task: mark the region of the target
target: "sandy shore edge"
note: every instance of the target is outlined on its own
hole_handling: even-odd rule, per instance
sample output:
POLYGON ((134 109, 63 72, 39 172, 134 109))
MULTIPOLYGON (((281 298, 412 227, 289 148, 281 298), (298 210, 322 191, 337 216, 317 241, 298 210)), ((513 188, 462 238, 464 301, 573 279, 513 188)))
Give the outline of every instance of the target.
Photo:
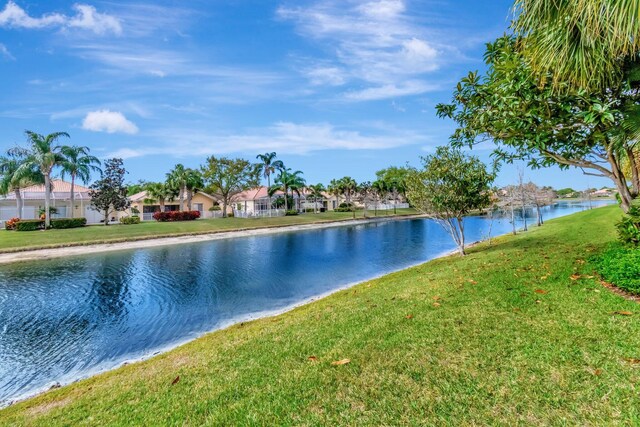
POLYGON ((320 229, 357 225, 371 223, 414 219, 424 217, 420 215, 407 215, 403 216, 386 217, 336 221, 328 222, 282 226, 226 231, 171 237, 164 237, 123 242, 105 243, 28 250, 17 252, 0 253, 0 265, 20 262, 53 259, 65 257, 137 249, 158 247, 242 237, 248 237, 320 229))

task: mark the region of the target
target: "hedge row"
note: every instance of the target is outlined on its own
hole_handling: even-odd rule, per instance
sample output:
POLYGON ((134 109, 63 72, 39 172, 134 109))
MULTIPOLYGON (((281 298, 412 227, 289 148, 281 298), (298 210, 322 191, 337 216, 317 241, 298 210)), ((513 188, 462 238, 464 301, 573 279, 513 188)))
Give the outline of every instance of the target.
POLYGON ((168 212, 157 212, 153 214, 153 218, 157 221, 161 222, 184 221, 196 220, 196 219, 200 218, 200 211, 170 211, 168 212))
MULTIPOLYGON (((87 221, 86 218, 58 218, 56 219, 51 219, 51 228, 56 229, 65 229, 83 227, 85 226, 87 221)), ((34 231, 44 229, 45 221, 43 220, 20 220, 15 222, 14 226, 16 231, 34 231)))
POLYGON ((120 221, 121 224, 126 225, 140 224, 140 217, 138 216, 124 216, 126 217, 121 217, 119 221, 120 221))

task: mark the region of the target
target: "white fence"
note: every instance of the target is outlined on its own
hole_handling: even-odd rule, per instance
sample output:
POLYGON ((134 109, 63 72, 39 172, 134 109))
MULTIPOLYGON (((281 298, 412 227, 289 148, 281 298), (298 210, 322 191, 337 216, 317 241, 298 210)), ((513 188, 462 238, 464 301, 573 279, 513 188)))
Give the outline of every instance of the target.
POLYGON ((396 203, 398 204, 390 203, 377 203, 377 207, 375 204, 367 204, 367 209, 372 210, 376 209, 381 210, 393 210, 394 208, 398 209, 402 209, 409 208, 409 204, 407 203, 396 203))
POLYGON ((252 212, 242 211, 233 209, 234 217, 241 218, 259 218, 274 217, 278 217, 285 216, 285 209, 274 209, 262 211, 252 212))

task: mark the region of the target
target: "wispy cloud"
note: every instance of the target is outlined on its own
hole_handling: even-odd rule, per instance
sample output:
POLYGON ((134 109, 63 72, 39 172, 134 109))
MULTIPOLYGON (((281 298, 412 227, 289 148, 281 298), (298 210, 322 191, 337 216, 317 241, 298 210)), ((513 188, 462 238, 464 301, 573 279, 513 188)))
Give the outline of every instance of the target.
POLYGON ((445 56, 455 48, 438 41, 423 28, 415 23, 403 0, 376 0, 363 3, 343 0, 318 2, 308 7, 280 7, 276 13, 280 19, 294 22, 299 33, 325 46, 329 59, 319 58, 316 65, 305 68, 303 72, 314 85, 341 85, 350 82, 367 85, 364 89, 345 92, 345 97, 350 100, 365 101, 421 94, 434 89, 435 85, 424 78, 425 74, 438 70, 445 60, 445 56))
POLYGON ((53 13, 45 14, 39 17, 32 17, 22 8, 13 1, 10 0, 0 12, 0 27, 10 28, 37 29, 47 28, 76 29, 88 30, 96 34, 102 35, 107 33, 122 34, 122 27, 118 19, 110 15, 98 12, 94 6, 83 4, 76 4, 72 6, 75 11, 75 15, 69 16, 58 13, 53 13))
POLYGON ((129 158, 161 154, 179 157, 199 156, 245 152, 259 152, 267 150, 283 152, 290 154, 305 154, 325 150, 380 150, 415 144, 424 144, 429 138, 411 131, 395 129, 388 129, 382 132, 378 129, 371 129, 369 133, 337 127, 329 123, 305 123, 279 122, 265 128, 255 129, 242 134, 214 135, 204 132, 164 129, 157 134, 148 135, 152 139, 172 140, 171 145, 148 144, 138 147, 125 147, 112 152, 109 156, 129 158))
POLYGON ((6 59, 15 60, 15 58, 8 49, 5 45, 0 43, 0 57, 4 57, 6 59))
POLYGON ((134 134, 138 133, 138 127, 124 116, 121 112, 117 112, 108 110, 99 110, 87 114, 83 122, 82 129, 98 132, 117 133, 134 134))

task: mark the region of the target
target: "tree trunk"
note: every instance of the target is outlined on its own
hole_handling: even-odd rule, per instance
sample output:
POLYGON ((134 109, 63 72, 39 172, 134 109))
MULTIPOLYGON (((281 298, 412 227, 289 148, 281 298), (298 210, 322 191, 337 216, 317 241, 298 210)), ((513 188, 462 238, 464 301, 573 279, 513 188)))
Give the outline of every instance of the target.
POLYGON ((631 193, 628 187, 626 178, 625 178, 618 161, 613 152, 612 148, 610 148, 607 153, 609 162, 612 168, 613 179, 618 189, 621 200, 621 206, 624 212, 628 213, 634 198, 631 193))
POLYGON ((466 254, 465 248, 465 244, 464 227, 463 218, 457 218, 458 225, 459 229, 459 252, 461 256, 465 256, 466 254))
POLYGON ((190 211, 192 210, 192 202, 193 194, 192 190, 187 189, 187 210, 190 211))
POLYGON ((540 208, 538 204, 536 202, 536 206, 537 222, 537 226, 539 227, 542 225, 541 214, 540 208))
POLYGON ((524 231, 528 231, 527 221, 526 212, 526 208, 524 204, 524 202, 522 208, 522 213, 524 224, 524 231))
POLYGON ((285 203, 285 215, 288 210, 288 188, 285 187, 284 189, 285 203))
POLYGON ((50 226, 50 195, 51 197, 50 190, 50 172, 44 173, 45 187, 45 229, 48 229, 50 226))
POLYGON ((271 184, 270 183, 270 174, 271 173, 267 174, 268 188, 267 186, 268 202, 268 206, 269 216, 271 216, 272 202, 270 191, 271 184))
POLYGON ((158 199, 160 210, 160 212, 165 212, 165 200, 164 198, 160 198, 158 199))
POLYGON ((23 212, 23 201, 22 196, 19 188, 14 189, 14 190, 16 198, 17 208, 17 217, 22 220, 23 212))
POLYGON ((179 192, 179 209, 180 211, 184 211, 184 200, 185 186, 181 185, 179 192))
POLYGON ((109 224, 109 211, 107 208, 104 213, 105 217, 104 218, 104 226, 108 226, 109 224))
POLYGON ((70 193, 71 209, 71 213, 70 218, 74 218, 74 214, 75 202, 74 204, 75 198, 74 190, 75 184, 75 174, 71 174, 71 186, 70 193))
POLYGON ((227 202, 227 198, 223 198, 223 207, 222 214, 223 218, 226 218, 227 216, 227 206, 228 206, 227 202))
POLYGON ((629 164, 632 174, 632 193, 631 191, 632 196, 637 197, 640 191, 640 175, 638 169, 638 165, 635 154, 631 148, 626 148, 627 157, 628 157, 629 164))
POLYGON ((512 231, 513 235, 515 235, 517 234, 517 230, 515 220, 515 210, 513 204, 511 204, 510 207, 511 213, 512 231))

